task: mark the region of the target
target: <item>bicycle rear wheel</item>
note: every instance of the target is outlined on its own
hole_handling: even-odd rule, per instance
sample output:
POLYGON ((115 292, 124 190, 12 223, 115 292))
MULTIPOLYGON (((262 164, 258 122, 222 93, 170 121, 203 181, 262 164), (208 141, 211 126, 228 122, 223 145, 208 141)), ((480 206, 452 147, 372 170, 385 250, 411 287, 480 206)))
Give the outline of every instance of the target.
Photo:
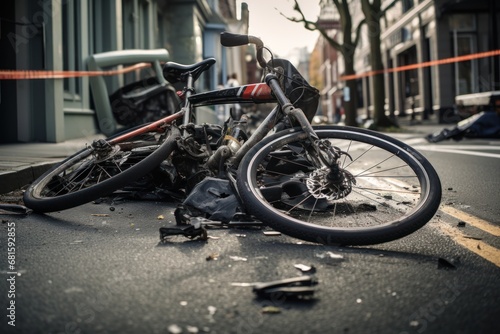
POLYGON ((39 212, 52 212, 66 209, 80 205, 106 195, 138 179, 152 170, 168 157, 175 147, 175 140, 181 133, 176 127, 172 127, 162 134, 154 133, 142 134, 115 145, 110 145, 107 140, 95 141, 92 145, 72 155, 50 169, 31 184, 24 194, 24 202, 27 207, 39 212))
POLYGON ((441 188, 438 176, 431 164, 419 153, 405 144, 391 137, 368 130, 347 127, 329 126, 315 128, 316 134, 343 153, 338 160, 342 181, 332 182, 330 168, 315 168, 311 162, 311 144, 305 133, 299 129, 284 130, 264 140, 250 150, 241 161, 237 176, 237 183, 239 194, 248 212, 278 231, 300 239, 324 244, 363 245, 375 244, 398 239, 415 231, 430 220, 440 206, 441 188))

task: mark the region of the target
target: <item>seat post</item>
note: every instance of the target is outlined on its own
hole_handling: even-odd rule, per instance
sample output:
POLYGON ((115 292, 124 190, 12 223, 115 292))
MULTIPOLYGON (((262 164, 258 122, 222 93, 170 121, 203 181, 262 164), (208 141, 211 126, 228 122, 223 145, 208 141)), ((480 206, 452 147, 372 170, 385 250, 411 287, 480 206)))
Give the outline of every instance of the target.
POLYGON ((193 77, 191 72, 188 72, 187 75, 186 89, 185 98, 185 105, 184 103, 185 112, 183 118, 183 123, 184 125, 189 123, 191 114, 189 98, 192 94, 194 90, 193 83, 193 77))

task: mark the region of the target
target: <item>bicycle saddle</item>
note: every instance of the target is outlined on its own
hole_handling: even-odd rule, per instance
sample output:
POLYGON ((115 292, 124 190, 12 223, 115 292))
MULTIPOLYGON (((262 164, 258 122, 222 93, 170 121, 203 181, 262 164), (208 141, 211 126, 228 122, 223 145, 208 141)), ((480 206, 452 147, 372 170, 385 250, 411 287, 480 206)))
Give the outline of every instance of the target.
POLYGON ((194 64, 189 65, 185 65, 173 62, 168 62, 164 65, 163 70, 163 74, 166 80, 173 84, 179 82, 186 82, 189 74, 191 74, 193 78, 193 81, 196 81, 202 73, 211 67, 217 60, 213 58, 208 58, 194 64))

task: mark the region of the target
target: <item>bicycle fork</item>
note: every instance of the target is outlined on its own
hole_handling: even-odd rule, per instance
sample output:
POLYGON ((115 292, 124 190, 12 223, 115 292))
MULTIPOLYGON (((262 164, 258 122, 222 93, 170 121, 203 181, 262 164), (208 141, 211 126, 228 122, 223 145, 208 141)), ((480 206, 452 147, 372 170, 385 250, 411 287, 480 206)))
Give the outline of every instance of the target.
POLYGON ((266 82, 271 88, 280 104, 285 115, 299 124, 303 131, 307 134, 310 144, 308 147, 307 154, 309 160, 317 169, 308 178, 306 183, 309 190, 313 196, 317 198, 338 199, 346 196, 351 192, 352 186, 356 181, 351 173, 341 168, 339 161, 342 155, 346 155, 352 160, 350 155, 339 148, 332 145, 330 141, 320 139, 314 130, 311 124, 301 109, 294 107, 281 89, 277 76, 269 73, 266 77, 266 82))
MULTIPOLYGON (((307 135, 313 151, 310 155, 312 162, 317 168, 326 167, 332 169, 332 173, 339 174, 334 171, 338 170, 338 164, 337 162, 343 152, 338 148, 331 146, 330 141, 320 140, 309 121, 302 110, 299 108, 295 108, 286 96, 280 86, 278 78, 275 74, 268 74, 265 79, 267 84, 270 86, 280 104, 285 115, 299 124, 302 129, 307 135)), ((338 178, 338 176, 332 176, 332 178, 338 178)))

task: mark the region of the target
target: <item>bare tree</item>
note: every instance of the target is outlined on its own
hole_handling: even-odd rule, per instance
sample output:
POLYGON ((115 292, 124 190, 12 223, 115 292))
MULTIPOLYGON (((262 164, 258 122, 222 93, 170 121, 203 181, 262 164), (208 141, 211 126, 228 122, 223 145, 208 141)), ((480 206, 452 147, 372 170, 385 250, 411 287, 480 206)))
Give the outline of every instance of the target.
MULTIPOLYGON (((354 54, 359 39, 361 26, 363 25, 365 20, 362 20, 355 29, 353 34, 353 23, 350 14, 348 0, 332 0, 338 11, 340 19, 340 29, 343 33, 341 43, 328 34, 327 30, 320 26, 318 22, 311 21, 306 18, 297 0, 295 0, 294 9, 300 16, 300 18, 293 18, 287 17, 290 21, 302 23, 306 29, 313 31, 317 30, 325 39, 330 45, 341 53, 344 63, 345 75, 355 75, 354 64, 354 54)), ((345 121, 346 125, 357 126, 356 118, 357 116, 357 103, 358 94, 355 80, 348 80, 345 85, 349 91, 349 98, 344 97, 344 108, 346 117, 345 121)))
MULTIPOLYGON (((295 22, 303 23, 306 29, 319 31, 323 37, 327 40, 330 45, 340 52, 344 60, 345 76, 350 76, 355 74, 354 67, 354 52, 358 43, 360 36, 361 27, 366 23, 368 30, 368 35, 370 47, 370 56, 371 70, 376 73, 371 80, 371 84, 373 95, 373 103, 374 111, 372 128, 376 128, 394 126, 398 126, 390 118, 385 115, 385 83, 383 71, 384 67, 382 60, 381 43, 380 35, 381 31, 380 21, 385 14, 386 10, 394 5, 398 1, 393 1, 390 5, 383 9, 381 5, 382 0, 361 0, 361 7, 365 18, 359 22, 353 36, 353 24, 349 9, 348 0, 331 0, 337 9, 340 19, 340 29, 343 33, 343 41, 340 43, 328 35, 327 31, 320 26, 317 22, 310 21, 306 19, 297 1, 295 0, 294 10, 302 16, 298 19, 294 18, 287 18, 295 22)), ((350 101, 346 101, 344 106, 346 113, 346 124, 351 125, 356 125, 356 103, 359 92, 358 93, 355 79, 346 80, 346 87, 348 87, 350 92, 350 101)))

